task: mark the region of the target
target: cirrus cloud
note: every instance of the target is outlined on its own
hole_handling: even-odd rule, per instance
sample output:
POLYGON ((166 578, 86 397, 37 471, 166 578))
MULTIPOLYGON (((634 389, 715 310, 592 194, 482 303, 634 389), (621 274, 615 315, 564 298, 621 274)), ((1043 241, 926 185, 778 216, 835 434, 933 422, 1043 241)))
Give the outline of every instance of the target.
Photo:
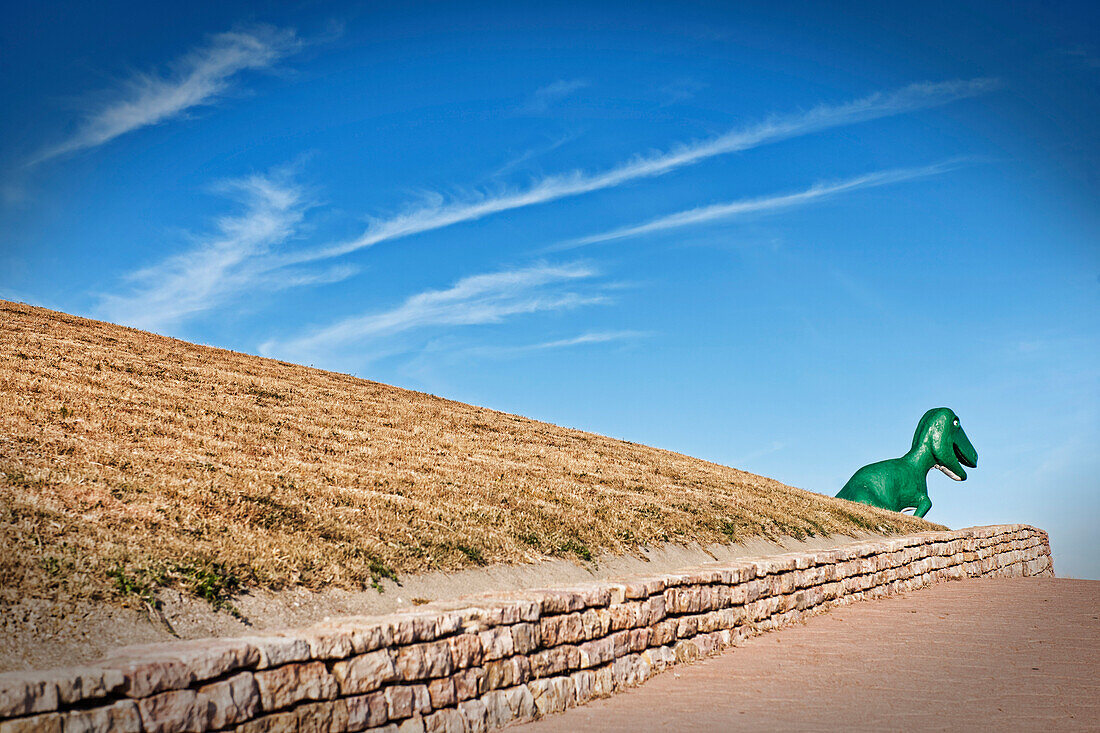
POLYGON ((396 336, 412 331, 437 327, 469 326, 501 323, 511 317, 542 312, 567 310, 610 302, 601 289, 577 287, 600 274, 593 267, 580 263, 556 264, 538 263, 527 267, 502 270, 463 277, 447 288, 423 291, 410 296, 393 308, 369 312, 346 318, 285 341, 269 341, 261 345, 260 354, 304 362, 353 348, 367 361, 384 353, 393 353, 396 336))
POLYGON ((716 156, 737 152, 827 129, 915 111, 986 93, 1000 87, 996 79, 980 78, 934 83, 919 83, 888 92, 878 92, 840 105, 821 105, 799 114, 772 117, 760 123, 737 129, 707 140, 677 146, 668 151, 641 156, 599 173, 576 172, 542 178, 525 189, 451 202, 438 195, 395 216, 373 219, 364 232, 356 238, 302 252, 295 256, 301 261, 338 257, 380 243, 483 218, 489 215, 619 186, 636 180, 660 176, 716 156))
POLYGON ((266 26, 257 26, 253 28, 222 33, 212 36, 207 44, 191 51, 173 63, 168 74, 145 72, 136 74, 123 83, 122 88, 112 93, 113 99, 90 110, 70 137, 43 150, 26 165, 33 166, 48 160, 101 145, 130 132, 175 118, 193 107, 211 104, 229 89, 234 78, 243 71, 266 68, 300 48, 303 44, 293 31, 266 26))

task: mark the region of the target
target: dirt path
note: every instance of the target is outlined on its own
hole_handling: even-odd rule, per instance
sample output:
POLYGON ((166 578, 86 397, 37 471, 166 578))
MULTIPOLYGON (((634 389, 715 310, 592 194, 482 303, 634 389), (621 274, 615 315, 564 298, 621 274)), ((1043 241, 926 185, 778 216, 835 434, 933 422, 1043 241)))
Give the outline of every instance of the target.
POLYGON ((754 638, 741 647, 695 665, 675 667, 639 688, 522 727, 524 733, 589 731, 872 730, 1100 730, 1100 582, 1042 578, 953 581, 901 597, 857 604, 817 617, 802 625, 754 638))

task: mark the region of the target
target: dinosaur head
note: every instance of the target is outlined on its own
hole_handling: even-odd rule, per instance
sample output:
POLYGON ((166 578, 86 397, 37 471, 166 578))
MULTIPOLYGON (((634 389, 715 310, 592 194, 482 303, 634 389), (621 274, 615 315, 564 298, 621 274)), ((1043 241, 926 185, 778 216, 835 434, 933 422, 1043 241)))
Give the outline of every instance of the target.
POLYGON ((935 408, 925 413, 918 425, 913 441, 913 449, 923 446, 930 451, 935 461, 935 467, 954 480, 963 481, 967 476, 963 466, 974 468, 977 464, 977 453, 962 428, 959 420, 953 411, 947 408, 935 408))

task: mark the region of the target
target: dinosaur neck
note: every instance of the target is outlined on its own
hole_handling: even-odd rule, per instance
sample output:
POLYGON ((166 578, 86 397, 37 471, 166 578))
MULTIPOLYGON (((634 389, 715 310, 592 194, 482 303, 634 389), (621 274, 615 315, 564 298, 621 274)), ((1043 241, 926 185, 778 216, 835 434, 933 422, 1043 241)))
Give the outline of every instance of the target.
POLYGON ((915 447, 903 456, 904 460, 918 470, 924 475, 936 464, 936 460, 930 448, 923 444, 915 447))

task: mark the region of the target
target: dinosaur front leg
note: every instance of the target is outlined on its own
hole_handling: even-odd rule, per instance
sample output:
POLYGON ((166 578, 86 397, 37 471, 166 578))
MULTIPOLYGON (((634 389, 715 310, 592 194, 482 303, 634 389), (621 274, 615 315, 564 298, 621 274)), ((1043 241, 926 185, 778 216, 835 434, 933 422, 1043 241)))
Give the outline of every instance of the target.
POLYGON ((920 499, 914 511, 914 517, 923 518, 930 509, 932 505, 930 498, 926 495, 920 499))

